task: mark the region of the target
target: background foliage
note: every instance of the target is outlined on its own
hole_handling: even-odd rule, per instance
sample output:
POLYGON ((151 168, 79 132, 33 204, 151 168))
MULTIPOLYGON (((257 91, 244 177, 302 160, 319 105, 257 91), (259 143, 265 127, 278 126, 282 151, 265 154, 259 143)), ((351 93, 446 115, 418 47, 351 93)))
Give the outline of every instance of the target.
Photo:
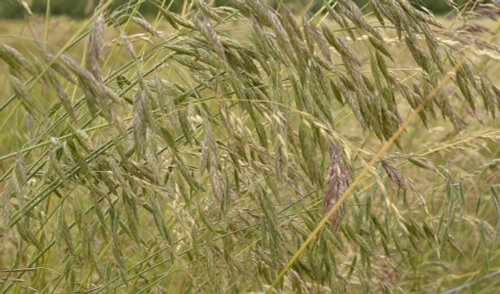
MULTIPOLYGON (((92 7, 98 4, 99 0, 76 0, 72 1, 62 0, 50 0, 51 13, 55 15, 62 14, 78 18, 89 16, 92 12, 92 7)), ((3 0, 0 4, 0 17, 7 18, 17 18, 22 17, 22 6, 15 0, 3 0)), ((431 11, 439 14, 449 12, 451 8, 446 0, 419 0, 417 1, 412 1, 412 4, 425 7, 431 11)), ((283 3, 297 5, 294 7, 309 7, 312 13, 316 12, 324 1, 315 0, 284 0, 283 3)), ((33 12, 43 14, 46 12, 48 0, 32 0, 31 5, 33 12)), ((146 2, 143 4, 141 9, 143 13, 150 14, 154 12, 154 7, 146 2)), ((171 10, 177 12, 181 10, 184 1, 177 1, 172 1, 171 10)), ((115 8, 128 3, 128 0, 113 0, 115 8)), ((269 5, 276 7, 280 0, 268 0, 269 5)), ((217 5, 223 5, 228 2, 225 0, 216 0, 212 1, 217 5)), ((368 0, 356 0, 355 2, 361 6, 366 4, 368 0)), ((467 2, 466 0, 454 1, 459 5, 467 2)))

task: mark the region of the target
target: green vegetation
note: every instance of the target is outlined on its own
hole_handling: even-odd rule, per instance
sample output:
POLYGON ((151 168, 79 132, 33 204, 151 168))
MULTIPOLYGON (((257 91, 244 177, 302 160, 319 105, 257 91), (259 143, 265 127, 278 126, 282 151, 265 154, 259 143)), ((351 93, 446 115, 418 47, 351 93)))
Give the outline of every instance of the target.
MULTIPOLYGON (((310 17, 292 5, 281 5, 276 10, 257 0, 236 0, 229 6, 211 6, 202 1, 188 1, 175 13, 159 3, 150 19, 142 17, 138 3, 117 7, 104 0, 89 18, 75 24, 70 35, 61 28, 66 19, 27 17, 24 29, 18 34, 6 25, 0 33, 0 94, 0 203, 0 293, 203 293, 207 292, 344 293, 378 292, 397 293, 457 293, 463 290, 490 294, 500 287, 500 212, 499 191, 500 125, 497 118, 500 109, 498 23, 456 6, 457 19, 444 20, 416 10, 406 1, 369 0, 366 16, 352 0, 329 1, 310 17)), ((483 13, 489 17, 499 7, 489 3, 483 13)))
MULTIPOLYGON (((44 14, 47 10, 47 6, 50 6, 50 10, 52 15, 65 14, 74 17, 80 18, 89 16, 92 12, 92 8, 98 5, 99 0, 32 0, 23 2, 31 3, 32 12, 44 14)), ((4 0, 0 4, 0 17, 17 18, 23 16, 23 6, 20 4, 21 0, 4 0)), ((435 13, 445 13, 452 10, 452 6, 450 1, 442 0, 420 0, 411 2, 414 6, 425 7, 435 13)), ((324 1, 320 0, 267 0, 266 2, 271 6, 276 7, 281 3, 296 5, 299 7, 309 7, 312 12, 316 12, 321 6, 324 1)), ((155 10, 154 1, 122 0, 113 0, 112 9, 131 3, 142 2, 141 8, 141 12, 147 14, 154 14, 155 10)), ((181 11, 185 1, 181 0, 171 0, 165 1, 170 10, 176 12, 181 11)), ((219 6, 225 5, 229 2, 226 0, 216 0, 212 1, 207 1, 219 6)), ((369 1, 365 0, 354 0, 355 3, 360 6, 363 6, 369 1)), ((459 0, 453 2, 459 5, 470 2, 466 0, 459 0)))

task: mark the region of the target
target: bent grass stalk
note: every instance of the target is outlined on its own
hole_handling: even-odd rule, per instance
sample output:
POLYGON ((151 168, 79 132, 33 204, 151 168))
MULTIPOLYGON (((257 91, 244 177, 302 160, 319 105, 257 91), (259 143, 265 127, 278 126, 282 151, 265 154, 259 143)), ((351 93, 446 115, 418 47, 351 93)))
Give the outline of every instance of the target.
MULTIPOLYGON (((281 281, 288 270, 302 254, 306 249, 308 245, 312 242, 325 225, 334 215, 347 198, 354 190, 360 181, 369 173, 371 168, 375 165, 389 149, 403 132, 413 123, 428 102, 430 102, 439 92, 442 87, 446 85, 451 78, 451 72, 448 72, 445 76, 433 90, 426 99, 419 104, 408 116, 401 124, 399 128, 394 133, 382 146, 368 163, 355 178, 351 184, 340 198, 336 202, 334 206, 323 216, 314 229, 300 246, 266 291, 266 293, 270 293, 277 285, 281 281)), ((452 72, 456 71, 459 68, 467 61, 469 49, 464 55, 460 61, 455 66, 452 72)))

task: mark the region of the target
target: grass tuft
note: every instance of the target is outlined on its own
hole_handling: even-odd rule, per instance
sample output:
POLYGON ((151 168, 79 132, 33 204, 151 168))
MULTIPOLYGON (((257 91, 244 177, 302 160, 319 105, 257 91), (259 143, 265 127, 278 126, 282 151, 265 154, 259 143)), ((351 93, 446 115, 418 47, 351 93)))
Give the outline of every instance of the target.
MULTIPOLYGON (((0 182, 2 210, 0 217, 0 293, 51 292, 119 293, 126 292, 287 292, 310 293, 351 292, 457 292, 465 290, 491 294, 498 284, 500 219, 498 161, 500 132, 496 115, 499 108, 497 28, 479 29, 489 22, 454 3, 456 21, 439 18, 415 9, 405 0, 390 1, 372 0, 362 9, 349 0, 328 1, 313 17, 281 4, 277 10, 258 0, 233 0, 228 7, 213 7, 208 1, 186 1, 180 14, 169 11, 168 1, 153 1, 158 9, 155 19, 138 14, 142 0, 110 11, 106 1, 62 43, 49 33, 47 43, 37 36, 36 15, 26 19, 29 37, 5 37, 5 44, 0 44, 1 74, 4 78, 0 101, 0 182)), ((57 26, 56 20, 47 16, 45 32, 57 26)))

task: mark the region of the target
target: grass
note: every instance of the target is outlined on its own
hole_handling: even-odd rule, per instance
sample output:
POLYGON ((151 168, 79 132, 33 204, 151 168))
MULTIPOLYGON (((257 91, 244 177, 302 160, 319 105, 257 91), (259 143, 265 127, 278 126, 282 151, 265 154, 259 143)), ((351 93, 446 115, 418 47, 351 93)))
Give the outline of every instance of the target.
POLYGON ((187 2, 182 14, 171 14, 164 2, 155 18, 142 18, 134 5, 101 15, 98 10, 90 20, 78 23, 62 18, 27 18, 22 26, 2 25, 0 52, 2 75, 0 113, 0 187, 3 191, 0 219, 0 293, 87 293, 282 292, 286 293, 375 292, 457 292, 493 293, 499 286, 500 259, 498 245, 500 231, 498 115, 500 105, 497 22, 458 9, 454 19, 435 18, 415 11, 404 1, 374 1, 362 13, 349 1, 332 1, 310 19, 283 9, 275 11, 257 1, 235 1, 232 7, 214 8, 200 1, 187 2), (68 22, 74 26, 66 31, 61 30, 68 22))

